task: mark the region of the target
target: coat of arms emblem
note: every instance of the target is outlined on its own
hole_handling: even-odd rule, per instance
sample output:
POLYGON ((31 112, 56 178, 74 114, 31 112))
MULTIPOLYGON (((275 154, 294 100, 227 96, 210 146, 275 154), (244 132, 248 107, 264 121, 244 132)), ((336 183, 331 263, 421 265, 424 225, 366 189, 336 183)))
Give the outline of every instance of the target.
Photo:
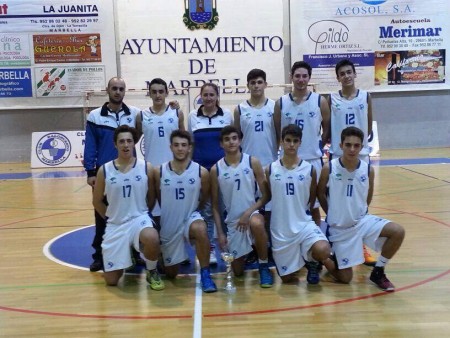
POLYGON ((216 25, 219 19, 217 8, 216 0, 185 0, 185 12, 183 16, 183 21, 188 28, 192 30, 199 29, 207 29, 212 30, 216 25))

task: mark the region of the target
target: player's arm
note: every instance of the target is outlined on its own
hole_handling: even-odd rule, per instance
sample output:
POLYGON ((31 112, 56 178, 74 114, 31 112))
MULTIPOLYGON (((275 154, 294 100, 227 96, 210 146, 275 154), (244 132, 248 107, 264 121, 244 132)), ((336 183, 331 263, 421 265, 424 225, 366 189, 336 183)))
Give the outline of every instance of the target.
POLYGON ((239 106, 236 106, 234 110, 234 125, 238 130, 239 134, 242 135, 242 133, 240 121, 240 111, 239 106))
POLYGON ((324 146, 329 142, 330 138, 330 123, 331 117, 330 107, 326 99, 322 96, 321 95, 320 102, 320 107, 322 118, 322 146, 324 146))
POLYGON ((270 169, 271 165, 268 165, 265 169, 264 171, 265 173, 267 187, 269 194, 269 196, 271 196, 271 192, 270 177, 270 169))
POLYGON ((203 209, 205 204, 210 198, 210 177, 209 173, 207 169, 203 167, 201 167, 201 189, 200 194, 199 209, 203 209))
POLYGON ((155 180, 154 169, 152 165, 148 162, 147 163, 147 170, 148 182, 147 201, 147 205, 150 211, 151 210, 152 210, 155 204, 155 196, 156 192, 155 187, 155 180))
MULTIPOLYGON (((311 176, 310 195, 309 203, 310 207, 310 210, 314 209, 314 207, 317 195, 317 176, 315 168, 313 167, 311 172, 311 176)), ((313 220, 316 222, 317 224, 317 220, 313 220)))
POLYGON ((317 187, 317 197, 321 206, 325 213, 328 213, 327 189, 327 186, 329 178, 329 163, 326 163, 323 167, 320 176, 319 181, 317 187))
POLYGON ((138 133, 138 139, 140 139, 143 133, 142 124, 142 112, 138 112, 136 116, 136 129, 138 133))
POLYGON ((264 207, 264 206, 270 199, 270 194, 269 190, 267 186, 267 182, 262 166, 257 158, 251 156, 251 165, 253 169, 255 177, 255 181, 256 181, 261 192, 261 197, 242 214, 238 222, 237 227, 239 231, 244 231, 248 228, 249 224, 250 217, 253 212, 260 209, 264 207))
POLYGON ((370 94, 368 92, 368 135, 364 136, 367 138, 369 138, 372 133, 373 114, 372 111, 372 99, 370 94))
POLYGON ((281 98, 275 102, 273 118, 274 126, 276 135, 277 145, 277 149, 278 149, 280 145, 281 133, 281 98))
POLYGON ((184 112, 180 109, 179 108, 177 112, 178 116, 178 128, 181 130, 185 130, 185 119, 184 112))
POLYGON ((161 206, 161 199, 160 180, 160 174, 161 166, 158 166, 153 169, 154 188, 155 192, 155 197, 161 206))
POLYGON ((219 184, 217 174, 217 164, 211 168, 210 175, 211 198, 213 215, 216 226, 217 235, 218 237, 218 241, 222 251, 227 251, 227 240, 222 228, 221 223, 220 211, 219 202, 219 184))
POLYGON ((107 210, 107 206, 104 201, 105 189, 105 187, 104 166, 100 167, 97 173, 95 186, 94 184, 93 198, 92 202, 95 210, 96 210, 98 214, 100 214, 102 218, 105 218, 106 210, 107 210))
POLYGON ((374 188, 374 184, 375 174, 374 170, 372 166, 370 166, 369 181, 369 188, 367 200, 367 205, 369 206, 372 200, 374 188))

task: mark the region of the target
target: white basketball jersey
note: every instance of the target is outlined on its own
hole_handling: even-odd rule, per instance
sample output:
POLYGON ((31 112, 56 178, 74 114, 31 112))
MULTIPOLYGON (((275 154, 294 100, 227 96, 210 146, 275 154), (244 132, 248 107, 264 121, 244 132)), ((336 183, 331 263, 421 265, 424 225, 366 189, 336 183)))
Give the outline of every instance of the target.
POLYGON ((147 199, 148 185, 147 166, 145 161, 141 159, 137 159, 132 169, 125 173, 120 172, 115 165, 114 161, 110 161, 103 166, 105 175, 105 193, 108 201, 108 205, 106 215, 108 219, 108 223, 119 225, 148 212, 147 199))
POLYGON ((356 224, 361 218, 367 214, 368 210, 367 200, 369 188, 369 174, 370 166, 364 161, 359 160, 359 165, 357 169, 350 173, 342 164, 339 157, 330 162, 330 169, 329 178, 327 186, 328 190, 328 194, 327 198, 328 204, 328 211, 326 221, 330 226, 343 227, 350 227, 356 224))
POLYGON ((320 95, 311 91, 306 101, 299 104, 296 103, 293 98, 291 93, 285 95, 280 98, 281 118, 281 129, 290 124, 298 125, 302 130, 302 142, 298 150, 298 155, 303 159, 308 160, 322 157, 321 144, 321 130, 322 116, 320 106, 320 95))
POLYGON ((285 242, 289 243, 293 241, 306 223, 313 220, 308 211, 310 204, 310 190, 312 179, 312 170, 313 168, 311 164, 303 160, 293 169, 287 169, 283 164, 281 159, 272 163, 269 168, 269 178, 272 196, 272 211, 270 224, 272 239, 278 242, 285 242))
POLYGON ((227 214, 225 221, 228 224, 233 224, 238 221, 244 212, 255 203, 255 197, 257 184, 255 179, 255 175, 251 163, 251 158, 248 154, 242 153, 241 162, 235 167, 231 166, 227 164, 224 158, 223 158, 217 162, 217 172, 220 191, 222 195, 227 214))
POLYGON ((172 170, 170 162, 166 162, 161 166, 160 175, 161 207, 161 240, 164 242, 169 241, 172 236, 184 230, 183 226, 187 220, 198 207, 201 189, 201 167, 198 163, 191 161, 188 166, 182 174, 178 174, 172 170))
POLYGON ((165 162, 172 160, 173 156, 170 150, 170 135, 172 131, 179 128, 179 124, 178 111, 167 106, 166 111, 161 115, 157 115, 150 109, 146 109, 141 112, 142 128, 144 136, 144 152, 145 160, 149 162, 154 166, 158 166, 165 162))
POLYGON ((348 100, 342 96, 341 91, 331 94, 331 142, 330 153, 337 157, 343 155, 339 145, 341 142, 341 133, 343 129, 351 126, 356 127, 362 130, 364 134, 363 148, 360 153, 360 155, 368 155, 370 152, 368 145, 368 93, 362 90, 358 90, 356 97, 350 100, 348 100))
POLYGON ((277 145, 275 129, 273 121, 274 106, 275 102, 270 99, 266 99, 265 106, 258 108, 253 107, 247 100, 238 105, 240 116, 240 124, 243 135, 241 146, 243 152, 255 157, 259 159, 263 167, 264 167, 276 160, 277 156, 277 145))

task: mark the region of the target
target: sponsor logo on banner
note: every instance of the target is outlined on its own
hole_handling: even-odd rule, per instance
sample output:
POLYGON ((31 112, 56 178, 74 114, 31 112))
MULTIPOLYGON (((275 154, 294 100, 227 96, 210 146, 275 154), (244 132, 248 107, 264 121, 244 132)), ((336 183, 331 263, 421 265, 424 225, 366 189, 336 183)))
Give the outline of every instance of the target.
POLYGON ((60 164, 66 161, 69 157, 72 149, 71 144, 68 138, 62 134, 58 133, 49 133, 41 138, 38 142, 36 148, 36 153, 39 160, 43 163, 50 166, 55 166, 60 164))
POLYGON ((192 30, 199 29, 207 29, 212 30, 217 24, 219 20, 217 9, 217 5, 216 0, 185 0, 185 12, 183 16, 183 21, 188 28, 192 30))

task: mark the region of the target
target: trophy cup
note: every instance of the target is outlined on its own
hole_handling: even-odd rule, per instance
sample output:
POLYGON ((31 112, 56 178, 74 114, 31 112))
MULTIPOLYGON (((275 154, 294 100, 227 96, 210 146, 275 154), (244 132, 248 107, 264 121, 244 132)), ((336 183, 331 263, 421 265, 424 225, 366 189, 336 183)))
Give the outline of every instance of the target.
POLYGON ((232 294, 236 292, 236 288, 234 284, 233 279, 231 267, 231 262, 234 261, 234 257, 231 253, 227 252, 222 252, 221 255, 222 260, 226 263, 227 272, 226 283, 224 289, 228 294, 232 294))

